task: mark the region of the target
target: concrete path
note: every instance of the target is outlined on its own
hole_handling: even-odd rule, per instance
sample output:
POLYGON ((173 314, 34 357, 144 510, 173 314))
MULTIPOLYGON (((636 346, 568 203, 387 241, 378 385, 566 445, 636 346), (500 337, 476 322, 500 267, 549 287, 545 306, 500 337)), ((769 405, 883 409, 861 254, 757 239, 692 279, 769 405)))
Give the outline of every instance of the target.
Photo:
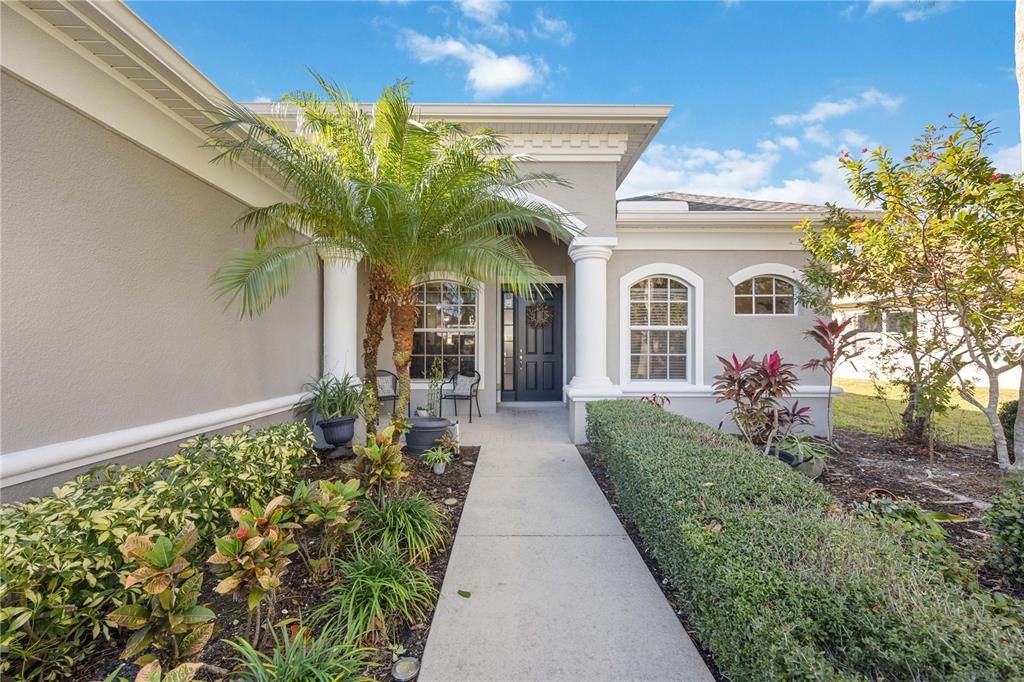
POLYGON ((482 446, 429 635, 418 680, 422 682, 683 680, 708 682, 713 678, 567 435, 567 411, 559 404, 504 406, 499 414, 462 424, 462 443, 482 446))

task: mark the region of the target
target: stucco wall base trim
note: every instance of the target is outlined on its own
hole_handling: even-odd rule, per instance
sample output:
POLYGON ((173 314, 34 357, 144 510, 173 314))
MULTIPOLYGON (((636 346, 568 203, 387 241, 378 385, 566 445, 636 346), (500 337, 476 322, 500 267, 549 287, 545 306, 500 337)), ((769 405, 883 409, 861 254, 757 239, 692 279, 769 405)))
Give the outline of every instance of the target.
POLYGON ((4 454, 0 458, 0 486, 7 487, 76 468, 95 464, 124 455, 180 440, 199 434, 270 416, 287 410, 304 395, 299 393, 189 416, 4 454))

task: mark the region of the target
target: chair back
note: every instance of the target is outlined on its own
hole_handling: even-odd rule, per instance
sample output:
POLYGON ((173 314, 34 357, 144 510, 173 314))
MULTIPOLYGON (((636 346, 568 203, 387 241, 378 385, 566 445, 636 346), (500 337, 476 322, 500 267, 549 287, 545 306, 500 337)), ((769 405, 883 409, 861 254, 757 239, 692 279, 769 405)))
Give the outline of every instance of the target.
POLYGON ((393 373, 386 370, 376 370, 377 398, 386 398, 398 396, 398 377, 393 373))
POLYGON ((463 395, 467 396, 472 394, 481 379, 481 374, 477 371, 473 371, 471 374, 461 373, 456 374, 453 378, 453 388, 451 393, 455 395, 463 395))

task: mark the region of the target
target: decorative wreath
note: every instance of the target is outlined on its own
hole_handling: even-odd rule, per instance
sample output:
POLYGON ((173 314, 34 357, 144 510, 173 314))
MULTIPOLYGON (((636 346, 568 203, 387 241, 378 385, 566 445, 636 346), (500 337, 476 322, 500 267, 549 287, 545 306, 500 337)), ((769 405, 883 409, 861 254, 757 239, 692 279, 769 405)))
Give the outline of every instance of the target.
POLYGON ((528 306, 526 313, 526 320, 528 325, 533 328, 538 329, 548 326, 552 321, 554 316, 554 312, 551 306, 542 302, 528 306))

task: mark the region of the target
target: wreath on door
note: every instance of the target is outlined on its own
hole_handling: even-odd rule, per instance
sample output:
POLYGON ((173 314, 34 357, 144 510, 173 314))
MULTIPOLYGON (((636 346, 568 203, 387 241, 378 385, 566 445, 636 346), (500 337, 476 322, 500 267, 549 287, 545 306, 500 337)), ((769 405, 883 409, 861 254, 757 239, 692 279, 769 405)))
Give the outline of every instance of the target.
POLYGON ((526 319, 527 323, 531 328, 540 329, 546 327, 552 322, 554 315, 554 311, 552 307, 546 303, 541 302, 529 306, 526 311, 526 319))

